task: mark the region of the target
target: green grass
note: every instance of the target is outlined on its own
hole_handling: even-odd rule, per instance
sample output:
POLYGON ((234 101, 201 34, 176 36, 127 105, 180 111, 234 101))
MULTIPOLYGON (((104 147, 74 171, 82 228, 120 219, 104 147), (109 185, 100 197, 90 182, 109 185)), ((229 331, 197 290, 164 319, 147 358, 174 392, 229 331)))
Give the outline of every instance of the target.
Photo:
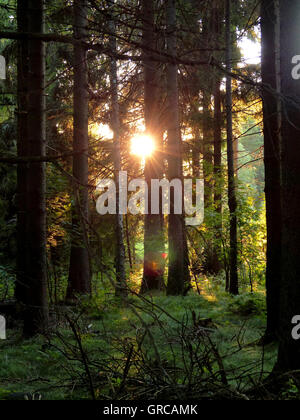
MULTIPOLYGON (((83 324, 88 326, 81 335, 82 342, 91 360, 105 360, 108 354, 117 358, 121 355, 116 346, 116 340, 134 342, 143 332, 146 324, 150 330, 161 358, 165 360, 174 357, 169 347, 171 342, 179 367, 183 364, 181 351, 176 338, 178 334, 178 321, 185 320, 188 326, 192 324, 192 311, 196 312, 197 318, 205 319, 212 318, 214 329, 210 336, 224 359, 224 365, 231 378, 246 372, 243 379, 246 387, 251 374, 253 379, 260 379, 262 368, 265 376, 272 370, 276 358, 277 346, 269 346, 264 349, 256 344, 263 335, 265 328, 265 300, 262 293, 247 294, 234 298, 227 295, 216 286, 206 285, 201 296, 193 292, 188 297, 167 297, 161 294, 147 298, 160 308, 155 307, 154 316, 146 311, 152 306, 135 297, 129 298, 136 311, 132 311, 131 306, 124 306, 110 295, 106 295, 94 300, 92 305, 85 302, 85 319, 83 324), (159 318, 159 324, 154 318, 159 318)), ((76 375, 84 372, 79 362, 70 361, 56 349, 47 345, 46 340, 42 337, 27 341, 22 341, 19 331, 11 330, 8 333, 8 340, 0 342, 1 357, 0 362, 0 399, 6 397, 9 392, 41 392, 44 399, 67 399, 90 398, 88 390, 80 385, 76 385, 76 375)), ((67 342, 72 342, 72 335, 63 323, 59 331, 67 342)), ((156 355, 148 336, 143 345, 149 346, 149 357, 156 355)), ((59 347, 66 349, 58 338, 54 338, 53 343, 59 347)), ((235 381, 231 380, 231 385, 235 386, 235 381)))

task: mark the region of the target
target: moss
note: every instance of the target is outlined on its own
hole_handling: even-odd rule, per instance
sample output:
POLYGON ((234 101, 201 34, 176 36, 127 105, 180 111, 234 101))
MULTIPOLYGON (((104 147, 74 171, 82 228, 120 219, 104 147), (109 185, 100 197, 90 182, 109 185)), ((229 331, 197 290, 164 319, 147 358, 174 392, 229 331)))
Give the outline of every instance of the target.
MULTIPOLYGON (((115 345, 116 339, 123 340, 124 345, 136 344, 145 332, 145 325, 149 328, 161 358, 167 365, 174 362, 175 354, 177 369, 181 368, 184 362, 178 336, 179 320, 189 327, 193 326, 192 310, 198 320, 211 319, 214 326, 211 330, 210 337, 215 344, 224 360, 224 365, 229 377, 236 377, 235 373, 243 376, 243 371, 248 371, 243 380, 243 386, 247 387, 249 375, 253 375, 252 380, 261 376, 260 368, 263 364, 264 370, 263 375, 267 375, 272 370, 276 357, 276 346, 269 346, 264 350, 256 344, 264 333, 265 323, 264 296, 259 293, 233 298, 215 289, 211 300, 207 294, 200 296, 194 292, 185 297, 167 297, 162 294, 147 298, 148 303, 137 297, 131 297, 128 305, 122 305, 111 296, 101 296, 91 302, 83 301, 84 314, 85 312, 81 334, 82 343, 91 360, 103 361, 109 355, 116 358, 124 356, 115 345), (262 365, 262 354, 265 360, 262 365)), ((28 341, 22 341, 16 331, 8 331, 8 341, 0 342, 1 357, 0 362, 1 393, 0 398, 4 398, 8 392, 40 392, 44 399, 89 399, 88 387, 84 386, 74 386, 76 376, 84 373, 83 367, 76 361, 69 360, 55 347, 61 347, 61 341, 55 338, 54 342, 55 346, 49 347, 46 340, 41 337, 28 341), (73 376, 74 382, 69 379, 73 376)), ((155 359, 155 351, 148 336, 142 341, 148 352, 147 357, 155 359)), ((59 332, 67 343, 75 345, 71 332, 64 326, 59 332)), ((178 385, 183 380, 178 376, 178 385)), ((236 385, 233 379, 231 386, 236 385)))

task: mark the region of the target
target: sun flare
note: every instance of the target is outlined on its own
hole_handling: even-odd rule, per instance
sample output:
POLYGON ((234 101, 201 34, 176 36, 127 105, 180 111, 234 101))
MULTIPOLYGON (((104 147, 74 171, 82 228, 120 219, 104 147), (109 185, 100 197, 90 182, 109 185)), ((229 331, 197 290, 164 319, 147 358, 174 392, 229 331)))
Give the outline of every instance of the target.
POLYGON ((139 135, 131 139, 131 153, 144 159, 150 156, 153 152, 155 148, 154 142, 152 137, 148 135, 139 135))
POLYGON ((109 125, 101 123, 95 123, 90 126, 90 132, 93 137, 100 139, 107 140, 111 140, 114 138, 114 134, 112 130, 110 129, 109 125))

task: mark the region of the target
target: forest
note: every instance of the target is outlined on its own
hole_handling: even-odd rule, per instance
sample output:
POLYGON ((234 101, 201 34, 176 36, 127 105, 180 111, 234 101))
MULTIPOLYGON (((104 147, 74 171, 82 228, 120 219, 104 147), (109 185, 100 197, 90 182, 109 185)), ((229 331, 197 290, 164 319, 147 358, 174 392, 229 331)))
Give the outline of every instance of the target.
POLYGON ((300 400, 300 390, 300 107, 300 5, 298 0, 0 0, 0 400, 174 401, 237 400, 300 400))

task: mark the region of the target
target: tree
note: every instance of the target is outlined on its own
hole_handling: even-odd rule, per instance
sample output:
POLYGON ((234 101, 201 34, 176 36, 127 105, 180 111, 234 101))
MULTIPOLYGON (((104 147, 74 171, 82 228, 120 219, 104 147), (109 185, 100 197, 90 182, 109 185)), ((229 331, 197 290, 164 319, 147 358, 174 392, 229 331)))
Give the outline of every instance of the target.
POLYGON ((300 237, 300 220, 299 216, 300 196, 300 153, 299 130, 300 90, 299 72, 295 57, 299 55, 298 42, 300 36, 299 19, 299 3, 294 0, 280 0, 280 31, 281 93, 282 102, 281 123, 282 189, 282 253, 281 257, 282 265, 280 293, 279 349, 278 362, 278 368, 285 371, 299 370, 300 364, 300 349, 299 342, 293 339, 291 332, 293 318, 299 314, 300 290, 300 249, 299 245, 300 237))
MULTIPOLYGON (((143 43, 144 49, 143 53, 144 75, 144 103, 145 123, 147 135, 151 136, 155 143, 155 151, 147 158, 145 168, 145 178, 148 185, 148 202, 151 203, 151 183, 152 179, 161 179, 163 175, 162 140, 161 126, 159 108, 160 67, 158 63, 151 60, 151 51, 157 47, 157 36, 155 32, 155 22, 154 0, 142 0, 143 24, 143 43)), ((150 213, 145 215, 144 238, 144 270, 141 291, 143 293, 152 290, 161 290, 164 285, 163 281, 164 265, 163 254, 165 251, 163 225, 163 219, 162 214, 153 214, 150 213)))
MULTIPOLYGON (((110 63, 110 77, 111 99, 111 125, 114 135, 114 150, 113 154, 116 191, 116 250, 116 296, 127 296, 126 283, 125 250, 124 241, 124 223, 123 216, 120 212, 120 191, 119 174, 121 170, 120 136, 120 119, 119 110, 118 87, 117 60, 112 56, 110 63)), ((109 42, 111 51, 113 54, 117 52, 116 31, 116 26, 114 20, 114 7, 111 8, 110 33, 111 33, 109 42)))
MULTIPOLYGON (((15 291, 15 296, 18 302, 26 304, 26 298, 27 252, 28 248, 27 219, 27 166, 23 164, 19 164, 17 170, 17 279, 15 291)), ((24 158, 28 155, 28 89, 28 40, 18 41, 18 60, 17 64, 18 78, 18 107, 17 111, 18 119, 18 140, 17 149, 18 157, 24 158)), ((28 0, 23 1, 19 0, 17 6, 18 33, 28 32, 28 0)))
MULTIPOLYGON (((39 162, 29 164, 26 180, 27 184, 27 201, 26 205, 27 215, 27 239, 26 244, 27 248, 27 256, 26 273, 24 277, 26 290, 26 308, 24 320, 24 333, 27 337, 47 329, 48 321, 47 279, 46 266, 46 217, 45 194, 46 186, 45 163, 39 162)), ((45 106, 45 52, 44 43, 38 39, 29 39, 28 44, 28 112, 27 119, 28 153, 31 157, 43 157, 46 153, 45 106)), ((28 29, 30 33, 36 33, 40 34, 44 32, 44 5, 43 0, 28 0, 28 29)))
MULTIPOLYGON (((210 72, 209 65, 201 66, 202 78, 202 102, 203 112, 202 116, 203 120, 202 128, 203 136, 203 170, 205 194, 204 202, 206 209, 210 209, 213 204, 213 185, 212 181, 213 161, 213 131, 211 107, 211 99, 213 91, 213 76, 210 72)), ((208 50, 211 46, 211 37, 213 33, 212 28, 212 18, 210 14, 210 10, 203 10, 202 13, 203 27, 202 31, 203 37, 203 44, 208 50)), ((209 51, 204 53, 208 61, 209 55, 209 51)), ((207 254, 211 254, 212 250, 207 248, 207 254)), ((210 260, 207 264, 210 265, 210 260)), ((210 256, 208 259, 211 260, 210 256)))
MULTIPOLYGON (((221 81, 216 79, 214 89, 214 175, 215 179, 214 198, 214 202, 217 212, 220 216, 220 221, 222 214, 222 197, 220 185, 219 186, 222 174, 222 119, 221 96, 221 81)), ((220 226, 221 231, 222 226, 220 226)))
POLYGON ((223 184, 222 175, 222 118, 221 95, 221 82, 217 75, 216 76, 214 90, 214 195, 213 199, 214 203, 214 207, 217 214, 215 226, 216 232, 216 239, 213 252, 214 257, 213 260, 213 272, 217 274, 221 271, 222 267, 220 260, 221 251, 220 246, 221 242, 223 225, 222 220, 222 182, 223 184))
MULTIPOLYGON (((77 294, 89 294, 91 291, 91 278, 88 248, 88 229, 89 207, 88 184, 88 175, 89 171, 88 162, 88 149, 89 145, 88 136, 88 106, 89 102, 88 91, 88 79, 87 56, 86 48, 82 45, 76 45, 74 49, 74 97, 73 101, 74 113, 73 152, 74 150, 73 165, 74 189, 72 219, 72 238, 69 271, 69 279, 67 295, 68 299, 72 298, 77 294)), ((86 39, 87 34, 87 4, 86 0, 74 0, 74 37, 77 41, 86 39)))
POLYGON ((227 149, 228 171, 228 200, 230 215, 230 259, 229 263, 230 267, 230 277, 229 292, 234 295, 239 294, 238 281, 238 275, 237 258, 238 254, 237 245, 237 212, 236 185, 234 163, 233 138, 232 106, 232 76, 231 78, 232 64, 231 25, 231 0, 226 0, 226 69, 227 73, 226 78, 226 109, 227 131, 227 149))
MULTIPOLYGON (((174 203, 175 196, 173 188, 171 189, 170 200, 170 210, 168 231, 169 241, 169 266, 167 292, 168 295, 180 295, 184 293, 188 280, 188 260, 184 220, 182 215, 175 214, 174 203)), ((182 142, 180 130, 179 111, 178 84, 178 67, 175 61, 167 64, 167 119, 168 141, 168 176, 170 182, 176 179, 183 180, 182 169, 182 142)), ((167 52, 171 57, 175 57, 177 53, 176 9, 176 0, 166 0, 166 5, 167 11, 166 15, 167 25, 167 52)))
POLYGON ((266 278, 267 300, 267 327, 265 341, 273 341, 276 337, 278 332, 279 312, 279 299, 282 262, 281 253, 281 185, 280 162, 280 134, 279 129, 280 125, 279 116, 280 108, 278 92, 280 88, 280 84, 278 80, 279 74, 279 46, 278 9, 278 2, 275 0, 263 0, 261 6, 262 51, 262 78, 263 88, 262 93, 263 101, 264 123, 264 146, 265 180, 266 213, 267 229, 267 257, 266 278))

